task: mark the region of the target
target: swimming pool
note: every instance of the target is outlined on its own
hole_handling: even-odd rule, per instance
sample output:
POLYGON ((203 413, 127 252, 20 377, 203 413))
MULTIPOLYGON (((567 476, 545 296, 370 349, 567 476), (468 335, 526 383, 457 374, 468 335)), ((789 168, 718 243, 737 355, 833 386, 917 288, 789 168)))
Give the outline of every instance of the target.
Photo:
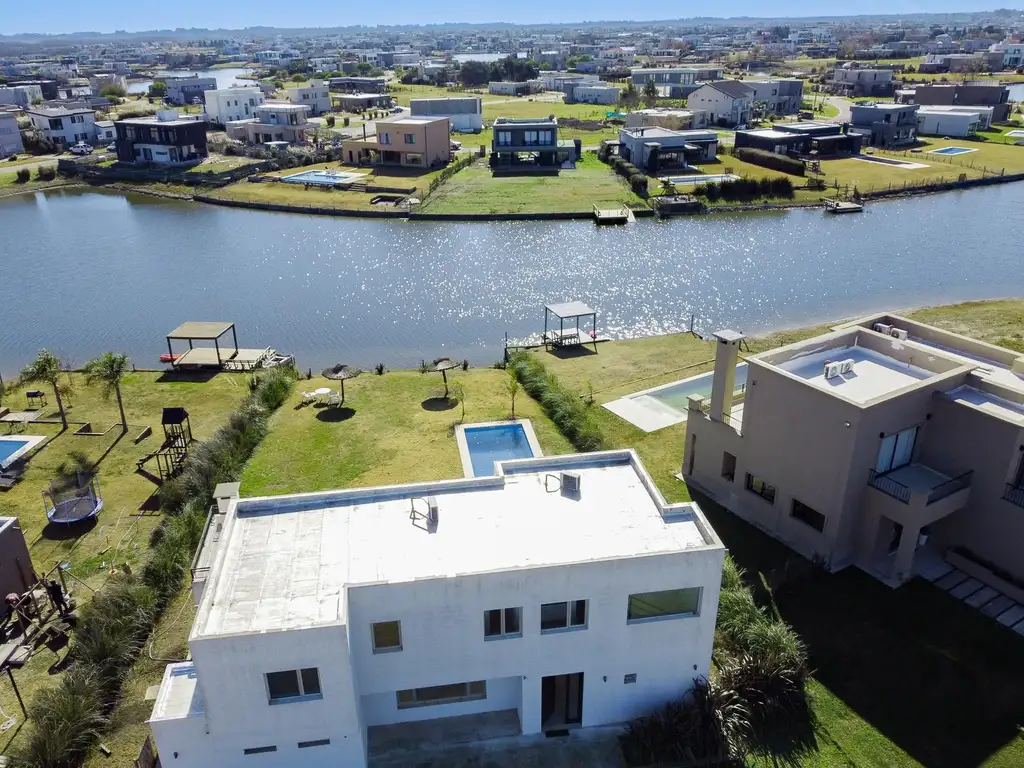
POLYGON ((314 184, 330 186, 350 183, 360 178, 366 174, 339 171, 309 170, 283 177, 282 181, 288 183, 314 184))
POLYGON ((0 468, 5 468, 41 443, 45 442, 46 438, 41 436, 23 436, 18 438, 10 437, 0 437, 0 468))
POLYGON ((675 185, 694 185, 704 183, 719 183, 725 181, 730 181, 737 180, 739 177, 733 174, 698 174, 692 175, 668 177, 665 179, 675 185))
POLYGON ((927 164, 897 160, 897 159, 863 155, 856 155, 853 159, 860 161, 886 165, 908 170, 913 169, 919 169, 929 167, 927 164))
POLYGON ((467 477, 483 477, 495 475, 495 462, 513 459, 530 458, 543 455, 536 440, 532 427, 529 421, 499 422, 459 427, 457 434, 464 472, 467 477))
POLYGON ((927 154, 952 155, 956 155, 978 151, 976 149, 952 146, 950 147, 946 147, 939 149, 932 150, 927 154))
MULTIPOLYGON (((690 396, 709 397, 711 393, 713 377, 713 371, 703 374, 649 391, 646 394, 666 405, 684 413, 688 410, 688 401, 690 396)), ((745 387, 747 376, 747 364, 742 362, 737 364, 735 375, 735 388, 740 389, 745 387)))

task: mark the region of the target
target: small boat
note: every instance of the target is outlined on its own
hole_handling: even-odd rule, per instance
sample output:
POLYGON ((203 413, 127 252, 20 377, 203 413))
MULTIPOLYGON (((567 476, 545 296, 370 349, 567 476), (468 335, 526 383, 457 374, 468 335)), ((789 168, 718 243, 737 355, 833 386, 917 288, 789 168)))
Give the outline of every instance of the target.
POLYGON ((178 360, 182 355, 178 354, 163 353, 159 357, 160 363, 172 363, 178 360))

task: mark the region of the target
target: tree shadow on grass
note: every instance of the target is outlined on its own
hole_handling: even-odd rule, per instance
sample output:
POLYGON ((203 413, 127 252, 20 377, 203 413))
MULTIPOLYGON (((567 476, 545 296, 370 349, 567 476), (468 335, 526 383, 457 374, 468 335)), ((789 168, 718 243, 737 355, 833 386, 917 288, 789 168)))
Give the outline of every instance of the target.
POLYGON ((354 409, 347 407, 333 407, 320 410, 316 413, 316 420, 327 423, 335 423, 347 421, 353 417, 356 413, 354 409))
POLYGON ((97 518, 93 517, 76 523, 59 523, 49 522, 43 529, 41 534, 42 538, 51 541, 67 541, 76 539, 86 534, 95 528, 97 524, 97 518))
POLYGON ((457 401, 451 398, 437 397, 432 397, 422 401, 421 405, 424 410, 435 412, 441 412, 453 409, 458 405, 457 401))
POLYGON ((749 743, 749 751, 760 758, 764 763, 780 768, 796 768, 804 764, 810 755, 817 752, 819 748, 815 732, 817 720, 805 695, 795 708, 784 715, 776 716, 773 721, 755 725, 749 743))

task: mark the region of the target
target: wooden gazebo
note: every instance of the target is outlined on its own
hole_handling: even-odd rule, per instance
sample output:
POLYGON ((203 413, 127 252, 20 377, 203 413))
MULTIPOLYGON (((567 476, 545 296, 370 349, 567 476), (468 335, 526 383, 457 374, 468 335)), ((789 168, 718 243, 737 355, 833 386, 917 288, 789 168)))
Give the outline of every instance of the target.
POLYGON ((557 347, 578 345, 590 340, 596 340, 596 311, 580 301, 571 301, 562 303, 550 304, 545 306, 543 342, 546 348, 550 345, 557 347), (590 321, 590 328, 587 332, 585 325, 581 328, 581 319, 585 321, 588 317, 590 321), (553 321, 557 319, 557 328, 553 321))

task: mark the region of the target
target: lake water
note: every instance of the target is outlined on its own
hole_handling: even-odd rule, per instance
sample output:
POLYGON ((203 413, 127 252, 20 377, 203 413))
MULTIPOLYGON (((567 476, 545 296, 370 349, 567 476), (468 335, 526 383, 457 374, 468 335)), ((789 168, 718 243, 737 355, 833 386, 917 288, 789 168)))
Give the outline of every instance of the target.
POLYGON ((84 190, 42 193, 0 200, 0 228, 4 243, 0 285, 0 372, 10 376, 44 346, 79 363, 104 350, 126 351, 139 366, 155 367, 166 333, 185 320, 235 320, 241 346, 267 345, 296 355, 302 369, 342 362, 368 367, 381 361, 394 368, 443 355, 487 365, 500 357, 504 333, 522 339, 542 330, 544 303, 580 298, 599 311, 599 331, 617 338, 680 331, 695 314, 700 332, 728 326, 750 333, 822 322, 882 309, 1024 294, 1024 272, 1014 236, 1024 230, 1024 183, 868 205, 865 213, 831 217, 818 210, 683 218, 598 228, 590 222, 437 223, 350 219, 258 212, 84 190))
MULTIPOLYGON (((216 78, 218 89, 223 89, 238 85, 254 85, 256 81, 239 79, 239 76, 247 74, 252 70, 242 68, 227 68, 223 69, 197 70, 170 70, 166 71, 166 77, 189 77, 195 75, 202 77, 212 77, 216 78)), ((140 81, 136 80, 129 83, 128 93, 146 93, 154 80, 148 79, 140 81)))
POLYGON ((1024 83, 1017 83, 1009 85, 1009 101, 1016 102, 1024 101, 1024 83))

